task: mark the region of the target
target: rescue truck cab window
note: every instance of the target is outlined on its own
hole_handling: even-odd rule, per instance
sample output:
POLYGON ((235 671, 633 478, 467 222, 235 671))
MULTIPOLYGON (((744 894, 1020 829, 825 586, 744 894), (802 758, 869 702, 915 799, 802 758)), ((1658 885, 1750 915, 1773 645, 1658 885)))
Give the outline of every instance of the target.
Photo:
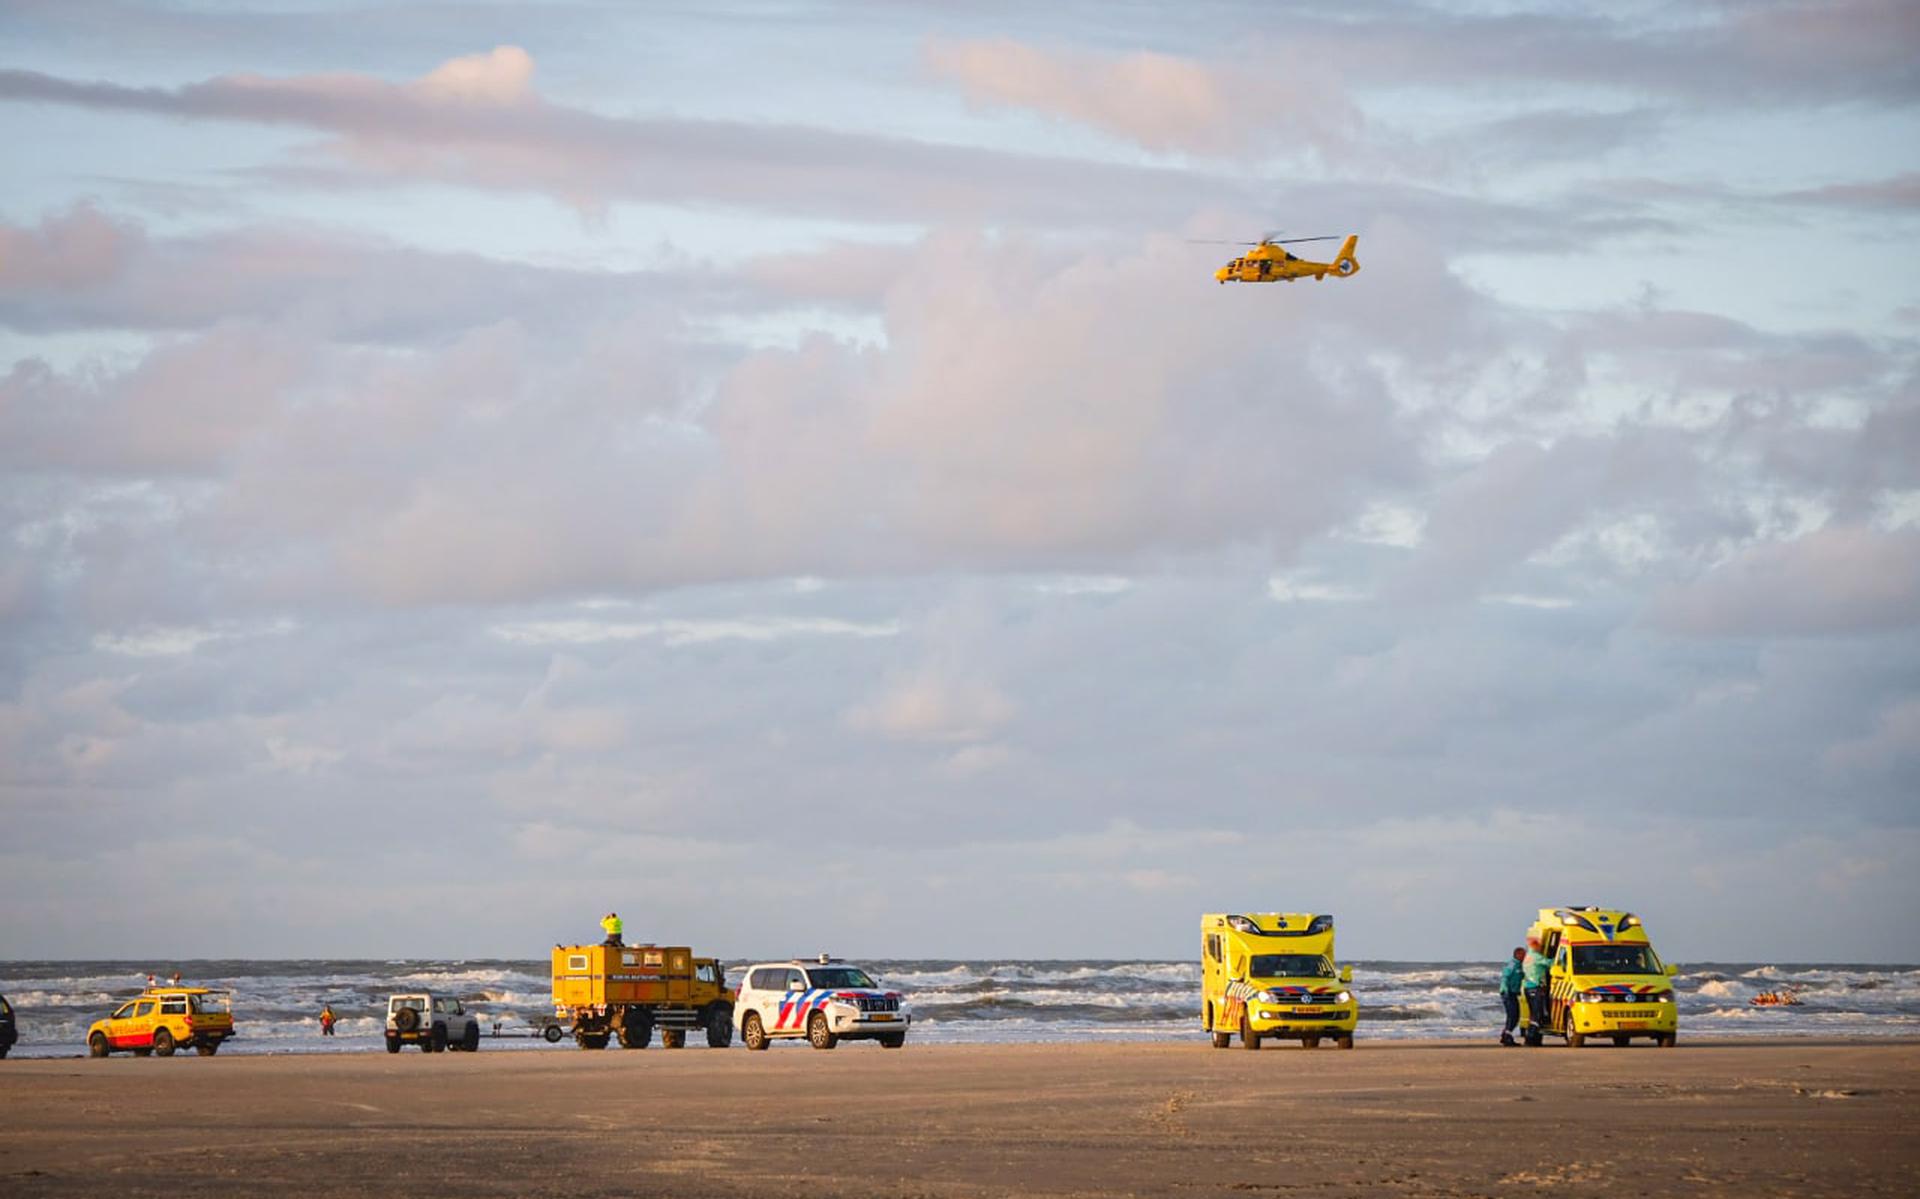
POLYGON ((710 964, 704 963, 695 968, 695 976, 698 981, 710 984, 716 982, 714 967, 710 964))
POLYGON ((1219 933, 1212 933, 1206 938, 1207 954, 1210 959, 1218 963, 1221 959, 1221 939, 1219 933))
POLYGON ((153 1015, 155 1004, 151 1000, 139 1002, 134 1015, 139 1018, 147 1018, 153 1015))
POLYGON ((567 968, 571 971, 584 971, 588 969, 588 959, 585 954, 569 955, 567 968))
POLYGON ((187 998, 182 995, 164 996, 161 1005, 161 1012, 165 1015, 183 1015, 187 1013, 187 998))
POLYGON ((131 1018, 134 1013, 135 1003, 129 1002, 114 1012, 111 1018, 116 1019, 124 1019, 131 1018))
POLYGON ((193 995, 187 997, 189 1010, 195 1013, 212 1013, 217 1011, 216 1001, 212 995, 193 995))

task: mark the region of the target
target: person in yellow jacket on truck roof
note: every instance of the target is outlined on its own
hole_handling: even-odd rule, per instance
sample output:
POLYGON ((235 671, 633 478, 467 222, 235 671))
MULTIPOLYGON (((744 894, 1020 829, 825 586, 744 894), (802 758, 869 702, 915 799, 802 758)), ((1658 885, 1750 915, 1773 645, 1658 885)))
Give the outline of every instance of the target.
POLYGON ((616 913, 610 911, 601 921, 601 926, 605 934, 605 944, 611 946, 619 946, 623 944, 623 923, 616 913))

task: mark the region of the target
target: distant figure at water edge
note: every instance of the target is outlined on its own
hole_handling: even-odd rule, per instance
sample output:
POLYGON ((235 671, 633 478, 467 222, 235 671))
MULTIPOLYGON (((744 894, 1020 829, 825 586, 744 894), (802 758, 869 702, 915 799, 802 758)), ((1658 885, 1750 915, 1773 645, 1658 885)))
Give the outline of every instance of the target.
POLYGON ((1522 963, 1526 952, 1524 948, 1516 947, 1502 969, 1499 988, 1499 992, 1504 1011, 1504 1026, 1499 1039, 1500 1045, 1510 1047, 1518 1045, 1513 1035, 1519 1022, 1520 1008, 1520 995, 1524 982, 1522 963))
POLYGON ((601 925, 605 934, 605 944, 611 946, 622 946, 623 923, 616 912, 610 912, 601 920, 601 925))
POLYGON ((179 986, 181 983, 182 976, 180 971, 176 970, 170 975, 170 985, 179 986))
POLYGON ((1543 1043, 1543 1032, 1546 1027, 1549 1004, 1548 977, 1552 959, 1541 951, 1541 938, 1536 934, 1528 933, 1527 946, 1522 962, 1522 971, 1529 1016, 1526 1041, 1529 1046, 1538 1047, 1543 1043))
POLYGON ((335 1035, 335 1026, 337 1018, 329 1003, 324 1005, 319 1017, 321 1035, 330 1037, 335 1035))

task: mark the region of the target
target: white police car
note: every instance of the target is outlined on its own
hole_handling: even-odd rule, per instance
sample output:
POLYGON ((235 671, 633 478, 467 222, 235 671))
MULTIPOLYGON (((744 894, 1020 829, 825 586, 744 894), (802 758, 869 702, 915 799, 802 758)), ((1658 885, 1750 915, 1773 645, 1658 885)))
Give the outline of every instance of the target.
POLYGON ((765 1050, 775 1038, 805 1038, 815 1049, 832 1049, 840 1040, 871 1039, 890 1049, 903 1048, 912 1016, 899 992, 881 988, 864 970, 823 955, 811 962, 764 963, 751 966, 744 973, 735 1008, 735 1020, 742 1041, 749 1050, 765 1050))

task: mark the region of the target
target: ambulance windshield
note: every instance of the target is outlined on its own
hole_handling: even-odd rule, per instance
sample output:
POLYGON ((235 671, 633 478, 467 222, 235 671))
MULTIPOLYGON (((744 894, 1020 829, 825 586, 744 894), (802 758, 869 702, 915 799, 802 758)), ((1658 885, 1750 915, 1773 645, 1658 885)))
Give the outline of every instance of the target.
POLYGON ((876 984, 863 970, 851 967, 815 967, 808 971, 812 987, 818 989, 845 988, 873 988, 876 984))
POLYGON ((1273 954, 1269 955, 1253 955, 1250 960, 1248 977, 1262 979, 1273 978, 1334 977, 1335 973, 1332 962, 1325 955, 1299 954, 1273 954))
POLYGON ((1572 969, 1575 974, 1660 974, 1665 973, 1650 946, 1642 944, 1577 945, 1572 947, 1572 969))

